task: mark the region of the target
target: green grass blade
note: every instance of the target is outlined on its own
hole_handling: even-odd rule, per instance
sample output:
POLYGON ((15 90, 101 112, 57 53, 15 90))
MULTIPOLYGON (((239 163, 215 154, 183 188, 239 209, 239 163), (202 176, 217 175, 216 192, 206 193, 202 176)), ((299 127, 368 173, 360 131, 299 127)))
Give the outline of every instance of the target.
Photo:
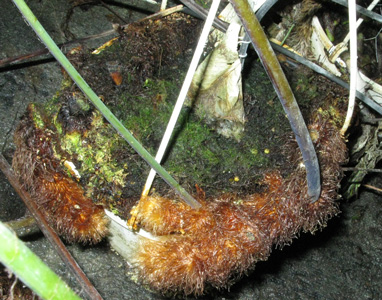
POLYGON ((0 223, 0 261, 9 269, 24 283, 43 299, 48 299, 77 300, 81 298, 76 295, 64 281, 59 277, 47 266, 22 242, 18 239, 16 235, 1 222, 0 223))

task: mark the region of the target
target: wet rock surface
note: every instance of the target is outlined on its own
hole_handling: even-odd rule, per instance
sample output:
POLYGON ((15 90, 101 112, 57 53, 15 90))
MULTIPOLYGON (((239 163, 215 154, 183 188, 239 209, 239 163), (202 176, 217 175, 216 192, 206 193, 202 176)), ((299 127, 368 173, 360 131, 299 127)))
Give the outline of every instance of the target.
MULTIPOLYGON (((204 299, 377 299, 382 297, 382 275, 380 271, 382 266, 382 209, 380 195, 364 190, 358 199, 341 203, 341 215, 329 221, 327 228, 313 235, 303 234, 289 246, 274 250, 268 261, 258 263, 254 272, 233 286, 230 291, 215 292, 204 299)), ((3 133, 0 137, 0 146, 5 156, 10 160, 14 147, 12 140, 14 128, 29 102, 42 102, 51 98, 59 87, 62 79, 62 73, 57 63, 49 59, 27 65, 16 65, 0 72, 0 128, 3 133)), ((161 297, 148 291, 130 278, 127 263, 104 242, 94 247, 75 245, 69 245, 68 248, 98 290, 105 299, 160 299, 161 297)), ((4 0, 0 5, 0 59, 26 53, 43 48, 33 32, 25 23, 14 5, 4 0)), ((76 8, 67 28, 77 37, 109 30, 111 26, 109 11, 98 6, 76 8)), ((66 1, 47 1, 28 1, 31 8, 56 41, 61 42, 65 41, 65 35, 61 25, 71 5, 66 1)), ((85 297, 66 267, 42 235, 37 234, 24 239, 28 246, 48 264, 56 273, 64 278, 81 296, 85 297)), ((2 174, 0 174, 0 221, 7 221, 23 216, 25 212, 24 206, 2 174)), ((128 12, 122 4, 118 11, 128 19, 138 18, 139 14, 128 12)), ((374 186, 381 186, 382 182, 380 177, 376 176, 367 180, 374 186)), ((98 40, 95 45, 103 43, 98 40)))

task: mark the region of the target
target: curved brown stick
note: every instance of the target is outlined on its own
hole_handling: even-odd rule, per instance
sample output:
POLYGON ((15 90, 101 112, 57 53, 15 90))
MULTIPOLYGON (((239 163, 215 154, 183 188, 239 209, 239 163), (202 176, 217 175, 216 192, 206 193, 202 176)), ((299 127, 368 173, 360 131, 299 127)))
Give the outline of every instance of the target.
POLYGON ((321 189, 320 170, 316 153, 306 125, 292 91, 275 54, 260 24, 252 10, 247 0, 231 0, 232 4, 246 31, 249 36, 254 47, 272 83, 287 116, 303 157, 304 164, 306 169, 307 177, 308 195, 313 203, 320 198, 321 189))

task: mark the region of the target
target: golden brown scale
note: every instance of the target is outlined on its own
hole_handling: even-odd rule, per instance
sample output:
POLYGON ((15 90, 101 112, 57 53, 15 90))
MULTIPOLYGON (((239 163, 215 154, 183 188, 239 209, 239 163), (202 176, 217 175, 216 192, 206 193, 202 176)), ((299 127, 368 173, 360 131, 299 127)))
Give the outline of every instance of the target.
MULTIPOLYGON (((26 114, 20 122, 15 134, 15 143, 17 147, 13 159, 12 166, 20 181, 24 188, 29 192, 41 211, 43 212, 49 223, 55 230, 69 242, 81 242, 93 244, 99 242, 108 233, 107 226, 108 222, 106 218, 102 207, 94 204, 91 199, 86 197, 81 186, 75 181, 67 176, 60 168, 60 161, 54 157, 53 144, 56 137, 48 128, 48 126, 39 129, 34 122, 36 108, 32 105, 30 105, 26 114)), ((49 124, 46 119, 44 124, 49 124)))
MULTIPOLYGON (((160 242, 150 241, 145 241, 136 258, 136 264, 142 267, 140 276, 154 288, 162 291, 181 292, 186 294, 203 292, 206 282, 218 288, 228 286, 236 274, 240 274, 250 267, 254 261, 265 258, 269 251, 271 243, 259 243, 267 239, 266 235, 259 231, 258 227, 235 205, 220 198, 218 202, 205 203, 201 209, 190 215, 181 213, 182 219, 178 220, 178 229, 184 229, 185 234, 174 234, 167 236, 160 242), (184 218, 188 222, 181 222, 184 218)), ((154 198, 146 201, 159 201, 164 208, 177 204, 166 199, 154 198)), ((159 221, 166 224, 166 220, 162 217, 159 221)))
POLYGON ((45 214, 49 222, 67 241, 72 242, 99 243, 107 233, 107 226, 108 222, 104 213, 103 207, 95 205, 92 200, 84 196, 82 187, 71 179, 56 173, 53 181, 42 180, 40 184, 38 194, 43 196, 44 201, 39 203, 39 207, 45 214))
MULTIPOLYGON (((243 199, 233 195, 226 195, 219 198, 202 201, 202 208, 194 211, 181 202, 159 197, 148 197, 140 201, 136 221, 144 228, 161 237, 160 241, 143 240, 136 254, 134 263, 138 270, 142 280, 153 288, 164 293, 202 294, 207 286, 222 288, 228 287, 249 269, 254 267, 255 262, 267 259, 274 245, 283 245, 290 242, 301 230, 314 232, 318 228, 325 225, 328 219, 338 213, 338 205, 334 202, 338 197, 336 189, 342 175, 340 165, 346 161, 346 147, 340 133, 331 122, 324 120, 318 115, 312 118, 313 124, 309 127, 315 134, 314 140, 322 172, 322 194, 317 202, 311 203, 307 196, 305 169, 300 165, 301 159, 296 157, 294 161, 294 171, 286 180, 276 171, 264 176, 264 182, 268 187, 263 193, 245 196, 243 199)), ((293 152, 298 152, 297 146, 295 142, 285 148, 293 152)))

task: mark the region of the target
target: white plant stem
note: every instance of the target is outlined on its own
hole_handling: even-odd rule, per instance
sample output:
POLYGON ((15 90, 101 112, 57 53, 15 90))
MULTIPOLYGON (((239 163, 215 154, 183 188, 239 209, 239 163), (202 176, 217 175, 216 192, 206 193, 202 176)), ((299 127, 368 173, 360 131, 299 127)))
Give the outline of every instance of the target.
MULTIPOLYGON (((211 28, 221 0, 213 0, 213 1, 206 20, 195 51, 187 73, 180 92, 168 124, 160 145, 157 153, 155 159, 159 164, 162 159, 167 148, 168 143, 171 137, 178 118, 182 108, 188 92, 193 77, 197 67, 208 37, 211 28)), ((148 195, 153 181, 155 177, 156 173, 154 169, 151 169, 148 177, 145 184, 142 194, 143 197, 148 195)))
POLYGON ((160 11, 161 10, 162 11, 166 9, 167 5, 167 0, 162 0, 161 5, 160 11))
POLYGON ((358 75, 357 60, 357 35, 356 4, 356 0, 348 0, 349 23, 350 45, 349 47, 350 51, 350 83, 349 100, 347 113, 345 121, 341 130, 341 132, 344 136, 350 125, 355 105, 355 101, 357 80, 358 75))

